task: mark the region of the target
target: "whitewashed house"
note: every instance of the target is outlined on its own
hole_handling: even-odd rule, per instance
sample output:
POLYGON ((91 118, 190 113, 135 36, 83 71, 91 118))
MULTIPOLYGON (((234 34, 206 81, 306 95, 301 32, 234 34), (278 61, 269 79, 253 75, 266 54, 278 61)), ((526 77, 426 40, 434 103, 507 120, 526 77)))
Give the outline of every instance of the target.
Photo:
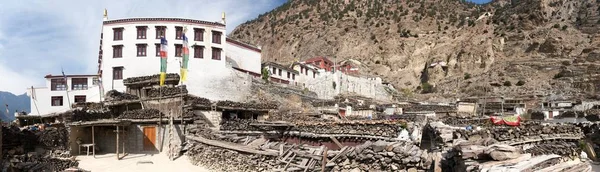
POLYGON ((27 94, 30 98, 31 104, 30 115, 46 115, 54 113, 60 113, 68 110, 71 108, 71 104, 82 102, 99 102, 102 94, 101 93, 97 75, 66 75, 66 84, 63 75, 45 75, 46 82, 45 86, 39 87, 32 87, 27 89, 27 94))

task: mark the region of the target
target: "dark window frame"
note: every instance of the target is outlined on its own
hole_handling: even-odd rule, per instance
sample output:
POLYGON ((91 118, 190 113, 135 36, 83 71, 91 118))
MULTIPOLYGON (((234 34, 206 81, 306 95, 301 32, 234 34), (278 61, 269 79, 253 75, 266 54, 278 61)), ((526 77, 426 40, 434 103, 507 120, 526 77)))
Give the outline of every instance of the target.
POLYGON ((137 29, 137 39, 147 39, 147 26, 138 26, 136 27, 137 29))
POLYGON ((113 80, 122 80, 123 78, 123 67, 113 67, 113 80))
POLYGON ((51 91, 63 91, 67 90, 67 85, 65 80, 63 79, 65 78, 58 78, 56 79, 51 79, 51 91))
POLYGON ((215 60, 221 60, 222 53, 222 49, 221 48, 217 48, 213 47, 211 52, 212 56, 212 59, 215 60))
POLYGON ((63 96, 51 96, 51 106, 63 106, 63 96))
POLYGON ((123 32, 124 28, 120 27, 121 28, 113 28, 113 39, 114 41, 123 40, 123 32))
POLYGON ((219 44, 221 44, 222 32, 216 31, 212 31, 212 43, 219 44))
POLYGON ((194 58, 196 58, 203 59, 204 57, 204 46, 194 46, 194 58))
POLYGON ((155 44, 155 52, 156 50, 155 55, 156 57, 160 57, 160 54, 161 44, 155 44))
POLYGON ((71 90, 88 90, 88 78, 71 78, 71 90))
POLYGON ((85 103, 86 101, 86 95, 75 95, 74 98, 74 102, 77 103, 85 103), (84 101, 81 101, 82 100, 84 101))
POLYGON ((137 57, 146 57, 147 55, 147 44, 136 44, 136 53, 137 57))
POLYGON ((204 41, 204 29, 198 28, 194 28, 194 41, 202 41, 200 42, 204 41))
POLYGON ((113 58, 122 58, 123 56, 123 45, 113 45, 113 58))
POLYGON ((290 73, 291 72, 287 71, 287 76, 288 80, 290 77, 290 73))
POLYGON ((282 69, 278 69, 278 75, 281 76, 282 76, 282 69))
POLYGON ((183 45, 181 44, 175 44, 175 57, 182 57, 183 55, 183 45))
POLYGON ((179 26, 176 26, 175 29, 176 30, 175 35, 175 39, 178 40, 182 40, 183 38, 183 27, 179 26))
POLYGON ((155 26, 156 32, 156 39, 161 39, 162 36, 163 38, 166 34, 166 26, 155 26))

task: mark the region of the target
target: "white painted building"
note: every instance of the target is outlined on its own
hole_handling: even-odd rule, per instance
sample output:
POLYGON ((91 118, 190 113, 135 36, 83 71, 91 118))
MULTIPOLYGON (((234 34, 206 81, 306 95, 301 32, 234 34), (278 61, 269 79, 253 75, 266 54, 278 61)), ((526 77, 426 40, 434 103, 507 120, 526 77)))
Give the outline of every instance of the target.
POLYGON ((188 64, 188 79, 186 83, 189 93, 214 100, 221 100, 244 101, 249 97, 252 78, 259 74, 261 57, 260 49, 231 39, 226 38, 225 22, 212 22, 188 19, 170 18, 128 18, 130 19, 105 20, 103 23, 100 55, 99 56, 99 69, 105 93, 112 89, 123 92, 126 88, 123 84, 123 79, 131 77, 159 74, 160 70, 160 37, 164 36, 168 42, 167 73, 180 73, 180 60, 182 56, 183 33, 187 27, 186 35, 188 40, 190 58, 188 64))
MULTIPOLYGON (((69 90, 70 102, 74 103, 77 95, 86 97, 87 102, 97 102, 101 100, 100 96, 113 89, 122 92, 127 91, 122 80, 131 77, 154 75, 160 73, 160 37, 164 36, 168 42, 168 54, 167 73, 180 73, 180 61, 183 54, 183 39, 184 29, 188 42, 189 50, 188 77, 186 83, 189 94, 207 98, 213 100, 221 100, 244 101, 250 96, 250 90, 253 76, 260 75, 261 65, 261 49, 226 37, 225 17, 222 22, 211 22, 198 20, 174 18, 134 18, 111 20, 105 14, 99 44, 100 49, 98 57, 98 75, 93 75, 68 76, 70 87, 71 78, 87 77, 89 83, 86 90, 69 90), (92 82, 94 76, 101 79, 102 87, 92 82)), ((32 99, 31 113, 39 114, 48 114, 56 112, 63 112, 69 109, 65 91, 59 91, 51 90, 50 78, 45 87, 35 88, 27 93, 32 97, 36 96, 37 109, 32 99), (61 104, 56 96, 63 96, 61 104), (56 106, 52 106, 52 100, 56 101, 56 106), (51 99, 54 95, 55 99, 51 99)), ((53 79, 58 76, 48 76, 53 79)), ((64 89, 61 85, 58 89, 64 89)))
POLYGON ((84 102, 99 102, 101 95, 98 82, 98 77, 95 75, 67 75, 67 82, 65 84, 63 75, 45 75, 46 82, 45 86, 41 87, 27 88, 27 94, 31 99, 31 111, 30 115, 46 115, 54 113, 60 113, 68 110, 71 108, 69 103, 84 102))
POLYGON ((267 69, 269 72, 271 79, 271 81, 286 84, 296 85, 296 78, 299 74, 299 72, 294 70, 291 68, 272 62, 267 62, 262 64, 262 67, 267 69))

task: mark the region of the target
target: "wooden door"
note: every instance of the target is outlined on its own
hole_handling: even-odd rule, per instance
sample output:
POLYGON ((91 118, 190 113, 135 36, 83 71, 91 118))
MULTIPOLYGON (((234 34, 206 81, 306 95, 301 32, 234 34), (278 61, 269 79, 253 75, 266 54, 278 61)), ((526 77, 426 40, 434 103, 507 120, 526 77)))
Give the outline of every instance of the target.
POLYGON ((143 149, 146 151, 155 151, 157 150, 155 145, 156 141, 156 127, 144 127, 143 130, 144 136, 143 145, 143 149))
POLYGON ((548 118, 552 119, 553 117, 553 111, 549 111, 549 115, 548 118))

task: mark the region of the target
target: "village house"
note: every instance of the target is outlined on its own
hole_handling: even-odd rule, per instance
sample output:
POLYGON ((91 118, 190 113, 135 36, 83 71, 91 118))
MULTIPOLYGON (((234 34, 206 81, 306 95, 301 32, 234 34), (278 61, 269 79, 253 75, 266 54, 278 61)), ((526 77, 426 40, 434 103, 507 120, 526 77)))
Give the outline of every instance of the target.
POLYGON ((294 69, 272 62, 267 62, 262 64, 262 68, 266 68, 269 72, 270 78, 271 81, 284 84, 289 84, 296 85, 296 77, 299 73, 300 72, 294 70, 294 69))
MULTIPOLYGON (((109 20, 107 14, 105 14, 100 35, 98 61, 98 73, 91 75, 66 75, 66 84, 62 75, 46 75, 47 86, 28 88, 27 94, 31 97, 31 115, 40 115, 63 112, 70 109, 71 104, 78 102, 99 102, 103 100, 103 95, 112 90, 123 92, 130 92, 124 82, 125 78, 154 75, 160 73, 160 65, 159 61, 161 37, 167 39, 167 73, 180 73, 180 61, 183 56, 183 34, 188 38, 189 56, 187 80, 185 84, 191 94, 201 95, 214 100, 221 100, 244 101, 250 94, 252 79, 260 77, 261 67, 261 49, 257 47, 226 37, 225 22, 224 14, 221 22, 213 22, 190 19, 172 18, 130 18, 109 20)), ((147 88, 140 88, 128 87, 140 91, 147 88)))

